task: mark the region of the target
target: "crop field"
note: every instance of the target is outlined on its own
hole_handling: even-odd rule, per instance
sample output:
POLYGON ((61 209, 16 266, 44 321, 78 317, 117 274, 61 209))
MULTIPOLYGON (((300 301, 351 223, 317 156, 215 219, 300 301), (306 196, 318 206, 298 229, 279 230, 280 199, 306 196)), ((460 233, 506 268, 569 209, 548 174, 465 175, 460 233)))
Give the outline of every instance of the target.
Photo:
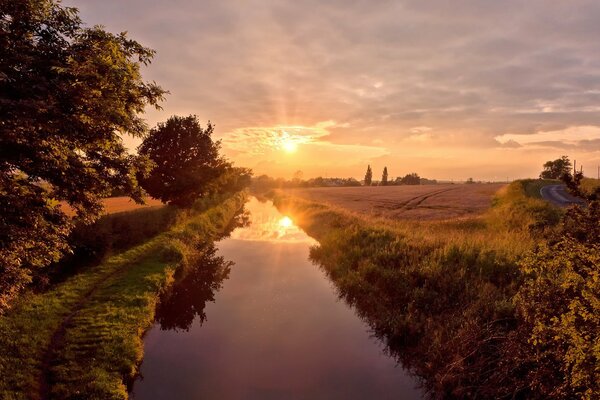
MULTIPOLYGON (((134 202, 131 198, 125 196, 121 197, 115 197, 107 198, 103 199, 104 209, 104 214, 110 214, 122 212, 131 211, 143 208, 147 208, 151 207, 162 206, 163 204, 160 200, 154 199, 150 197, 146 198, 146 204, 138 204, 134 202)), ((61 202, 61 206, 67 215, 73 215, 74 213, 67 203, 61 202)))
POLYGON ((104 199, 105 212, 109 214, 114 213, 120 212, 129 211, 141 208, 157 206, 162 206, 163 204, 160 200, 149 198, 146 199, 146 204, 142 205, 136 203, 128 197, 114 197, 110 198, 104 199))
POLYGON ((336 206, 355 212, 394 219, 401 219, 430 220, 466 217, 480 214, 490 207, 494 194, 506 184, 494 183, 492 184, 446 184, 415 186, 406 185, 402 186, 354 187, 287 189, 286 193, 308 200, 336 206))

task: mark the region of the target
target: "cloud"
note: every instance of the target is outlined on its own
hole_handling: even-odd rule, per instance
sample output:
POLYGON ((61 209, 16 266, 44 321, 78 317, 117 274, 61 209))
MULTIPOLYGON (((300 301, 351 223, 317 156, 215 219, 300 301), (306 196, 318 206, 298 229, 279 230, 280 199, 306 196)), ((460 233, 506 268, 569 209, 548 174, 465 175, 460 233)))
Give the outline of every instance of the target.
MULTIPOLYGON (((579 157, 598 159, 593 142, 586 147, 584 140, 596 140, 585 132, 600 128, 600 10, 600 1, 578 0, 563 2, 506 0, 501 2, 473 0, 439 1, 383 1, 307 0, 300 2, 262 1, 176 0, 170 2, 65 0, 65 4, 80 7, 84 21, 103 24, 112 31, 129 31, 130 36, 157 50, 155 62, 143 73, 172 92, 162 111, 152 111, 147 115, 151 124, 175 114, 195 113, 216 123, 217 130, 232 151, 245 152, 245 142, 258 157, 282 139, 284 127, 310 127, 287 133, 297 140, 315 144, 325 140, 319 129, 328 130, 327 143, 343 146, 367 146, 384 142, 389 152, 401 153, 409 141, 423 141, 452 157, 463 153, 462 148, 489 149, 485 160, 470 158, 473 169, 492 158, 505 161, 504 147, 531 149, 534 143, 557 142, 578 147, 579 157), (545 138, 544 132, 569 131, 565 137, 545 138), (318 126, 323 121, 344 121, 344 125, 318 126), (424 126, 429 131, 413 131, 424 126)), ((533 169, 538 160, 525 157, 514 161, 533 169)))

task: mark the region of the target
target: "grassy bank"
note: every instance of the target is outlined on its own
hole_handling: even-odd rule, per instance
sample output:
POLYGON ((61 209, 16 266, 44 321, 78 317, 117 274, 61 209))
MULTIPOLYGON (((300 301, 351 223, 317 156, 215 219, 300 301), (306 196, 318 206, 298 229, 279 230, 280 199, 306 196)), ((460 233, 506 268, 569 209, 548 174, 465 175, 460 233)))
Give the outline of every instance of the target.
POLYGON ((143 352, 142 335, 152 324, 156 301, 161 291, 172 282, 177 271, 194 262, 202 254, 200 243, 212 240, 226 229, 245 201, 245 195, 237 194, 216 204, 197 204, 193 210, 179 215, 178 220, 169 230, 144 243, 109 258, 99 265, 87 268, 44 293, 25 297, 6 315, 0 319, 0 397, 11 399, 29 398, 86 399, 127 399, 126 382, 135 376, 143 352))
POLYGON ((321 244, 311 250, 311 257, 320 265, 335 284, 341 297, 355 308, 386 347, 387 351, 423 381, 424 386, 440 398, 513 398, 535 397, 535 389, 528 386, 528 371, 532 364, 528 357, 519 353, 528 347, 527 338, 519 332, 519 325, 513 300, 523 279, 518 262, 559 218, 560 213, 546 202, 527 196, 525 182, 519 181, 508 186, 499 193, 490 211, 481 217, 435 222, 397 221, 370 218, 331 207, 275 193, 276 206, 293 216, 295 221, 321 244))
POLYGON ((540 191, 543 187, 550 185, 554 185, 563 183, 559 180, 547 179, 528 179, 524 180, 516 181, 523 186, 526 194, 531 197, 541 199, 542 197, 540 191))

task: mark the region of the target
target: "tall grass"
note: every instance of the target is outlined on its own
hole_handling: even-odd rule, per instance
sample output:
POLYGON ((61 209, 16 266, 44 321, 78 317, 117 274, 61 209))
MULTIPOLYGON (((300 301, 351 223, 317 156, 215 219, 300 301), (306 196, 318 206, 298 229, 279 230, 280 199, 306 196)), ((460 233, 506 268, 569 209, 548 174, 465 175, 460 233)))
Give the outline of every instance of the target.
POLYGON ((274 200, 278 207, 293 215, 296 222, 321 244, 311 250, 311 257, 321 266, 337 287, 340 297, 354 307, 393 356, 418 377, 434 397, 455 398, 507 398, 532 395, 522 380, 520 363, 510 361, 511 336, 516 330, 515 308, 512 301, 522 279, 517 262, 558 219, 560 213, 547 203, 527 196, 524 182, 515 182, 499 193, 490 211, 482 217, 436 222, 394 221, 369 218, 340 209, 277 194, 274 200))
POLYGON ((205 251, 201 243, 212 240, 230 227, 230 222, 245 202, 245 194, 236 194, 214 206, 215 200, 198 203, 193 210, 180 214, 177 222, 167 231, 127 251, 109 258, 97 266, 87 268, 44 293, 25 297, 0 320, 0 398, 127 399, 126 382, 135 376, 143 352, 142 335, 152 324, 156 302, 161 291, 171 283, 178 271, 193 263, 205 251))

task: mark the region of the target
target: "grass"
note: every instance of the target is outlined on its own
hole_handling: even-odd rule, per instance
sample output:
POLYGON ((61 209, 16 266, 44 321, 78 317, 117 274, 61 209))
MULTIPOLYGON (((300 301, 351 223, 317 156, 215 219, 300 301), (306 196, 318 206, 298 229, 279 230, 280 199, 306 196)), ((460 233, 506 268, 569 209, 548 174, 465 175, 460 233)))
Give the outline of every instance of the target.
POLYGON ((227 228, 229 222, 245 202, 245 195, 237 194, 216 205, 208 203, 195 205, 195 210, 185 213, 171 229, 138 246, 109 258, 99 265, 87 268, 44 293, 26 296, 6 315, 0 318, 0 346, 3 350, 0 356, 0 397, 10 399, 30 398, 91 399, 127 399, 126 382, 134 378, 143 353, 142 335, 152 324, 156 302, 161 290, 172 282, 176 273, 200 256, 198 243, 209 240, 227 228))
POLYGON ((544 186, 560 184, 563 183, 559 180, 547 179, 528 179, 520 181, 524 186, 525 193, 530 197, 540 199, 542 199, 541 193, 540 191, 544 186))
POLYGON ((590 194, 599 187, 600 187, 600 179, 588 178, 584 178, 581 183, 581 187, 583 191, 589 194, 590 194))
POLYGON ((515 307, 512 300, 522 281, 518 261, 560 217, 560 212, 543 200, 532 198, 526 195, 527 182, 519 181, 501 189, 488 212, 481 216, 433 222, 374 218, 362 213, 353 213, 344 208, 312 202, 277 192, 274 199, 276 206, 294 217, 295 221, 321 244, 311 250, 311 256, 323 269, 335 284, 340 296, 368 323, 374 333, 386 346, 387 351, 423 381, 426 387, 442 398, 506 398, 530 395, 523 379, 526 375, 517 361, 508 357, 513 342, 508 339, 516 330, 515 307))

